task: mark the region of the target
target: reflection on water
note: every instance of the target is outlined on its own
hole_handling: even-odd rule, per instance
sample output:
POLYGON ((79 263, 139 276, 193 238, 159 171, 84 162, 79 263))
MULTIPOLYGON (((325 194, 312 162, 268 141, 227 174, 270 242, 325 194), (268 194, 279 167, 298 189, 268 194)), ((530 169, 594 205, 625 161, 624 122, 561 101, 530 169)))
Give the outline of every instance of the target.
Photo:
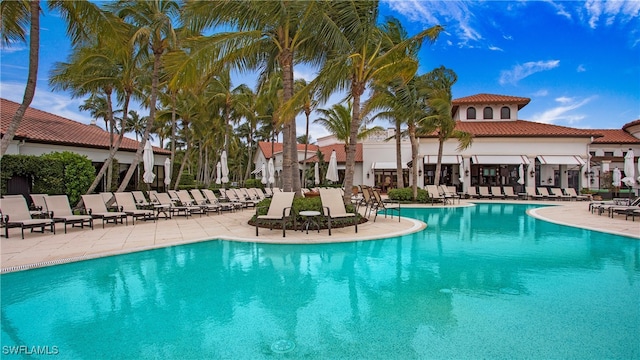
POLYGON ((640 253, 638 240, 559 226, 538 221, 526 215, 527 205, 481 204, 470 208, 403 209, 403 214, 429 223, 428 228, 420 233, 385 240, 321 245, 275 245, 219 241, 200 243, 2 275, 2 345, 57 346, 61 358, 268 358, 274 356, 296 358, 536 358, 640 358, 640 344, 640 253), (276 352, 282 344, 294 345, 282 354, 276 352))

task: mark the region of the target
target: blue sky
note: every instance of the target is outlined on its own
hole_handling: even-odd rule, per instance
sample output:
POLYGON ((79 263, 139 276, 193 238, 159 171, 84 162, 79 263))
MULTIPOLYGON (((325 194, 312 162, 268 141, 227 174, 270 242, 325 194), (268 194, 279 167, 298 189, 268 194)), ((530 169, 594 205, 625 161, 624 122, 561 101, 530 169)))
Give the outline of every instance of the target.
MULTIPOLYGON (((619 128, 624 124, 640 118, 640 1, 447 1, 383 0, 380 5, 381 15, 398 17, 411 35, 436 24, 444 25, 445 30, 433 45, 425 44, 420 53, 420 74, 442 65, 455 71, 459 77, 453 88, 453 98, 483 93, 531 97, 531 102, 518 113, 520 119, 581 128, 619 128)), ((47 81, 50 68, 55 61, 66 61, 69 49, 62 22, 55 14, 46 13, 41 19, 41 54, 38 86, 32 106, 62 116, 88 123, 91 116, 77 110, 83 99, 72 99, 68 94, 50 91, 47 81)), ((25 43, 1 49, 0 72, 0 97, 21 102, 27 75, 28 47, 25 43)), ((296 76, 311 79, 316 70, 298 66, 296 76)), ((328 134, 323 128, 311 125, 313 139, 328 134)), ((235 86, 244 81, 251 85, 250 77, 237 78, 235 86)), ((303 132, 304 125, 301 117, 298 122, 298 133, 303 132)), ((147 110, 140 110, 140 115, 147 115, 147 110)))

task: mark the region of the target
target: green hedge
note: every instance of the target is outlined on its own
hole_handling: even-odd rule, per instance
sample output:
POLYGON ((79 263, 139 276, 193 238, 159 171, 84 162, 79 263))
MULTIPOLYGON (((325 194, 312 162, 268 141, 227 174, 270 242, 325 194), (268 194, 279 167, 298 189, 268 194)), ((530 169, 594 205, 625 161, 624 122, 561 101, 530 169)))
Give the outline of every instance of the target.
MULTIPOLYGON (((412 188, 404 188, 400 189, 392 189, 388 191, 388 195, 389 199, 398 201, 409 202, 413 201, 413 192, 412 188)), ((417 189, 417 197, 416 201, 420 203, 426 203, 429 201, 428 192, 423 189, 417 189)))
MULTIPOLYGON (((318 211, 323 213, 322 203, 320 197, 311 197, 309 198, 295 198, 292 205, 292 212, 296 217, 296 221, 299 227, 305 219, 298 215, 300 211, 318 211)), ((358 224, 362 221, 362 217, 359 213, 356 218, 334 219, 332 221, 332 228, 336 228, 354 225, 357 220, 358 224)), ((258 210, 257 209, 259 215, 265 215, 267 212, 272 199, 267 198, 257 204, 258 210)), ((322 229, 329 228, 324 217, 320 217, 318 220, 322 229)), ((355 212, 355 207, 349 203, 346 207, 347 212, 355 212)), ((254 225, 256 218, 254 214, 249 223, 254 225)), ((293 224, 289 223, 287 228, 292 228, 293 224)))

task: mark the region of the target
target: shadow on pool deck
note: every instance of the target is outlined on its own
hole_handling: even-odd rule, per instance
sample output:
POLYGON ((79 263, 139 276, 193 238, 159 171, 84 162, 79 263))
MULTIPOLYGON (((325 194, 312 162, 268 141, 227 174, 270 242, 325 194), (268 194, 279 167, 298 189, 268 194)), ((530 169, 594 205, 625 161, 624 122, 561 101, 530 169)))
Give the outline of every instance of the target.
MULTIPOLYGON (((307 234, 300 231, 287 231, 287 236, 283 239, 281 231, 261 228, 258 237, 255 236, 255 228, 246 223, 254 213, 251 209, 233 213, 213 214, 208 216, 176 217, 168 220, 160 219, 155 222, 138 221, 135 225, 117 225, 109 224, 103 229, 99 224, 94 230, 77 228, 69 229, 67 234, 60 230, 56 235, 49 233, 27 233, 24 240, 19 237, 19 229, 10 229, 10 238, 1 238, 2 272, 13 271, 99 257, 214 239, 273 243, 306 244, 368 240, 398 236, 425 229, 425 223, 403 217, 399 223, 397 218, 378 216, 376 222, 372 221, 359 225, 357 235, 352 226, 332 230, 332 236, 328 236, 327 230, 311 231, 307 234)), ((604 215, 591 214, 587 209, 587 202, 532 202, 532 203, 556 205, 535 209, 530 215, 545 220, 578 227, 634 237, 640 239, 640 222, 625 221, 621 216, 612 219, 604 215)), ((472 203, 463 201, 460 206, 468 206, 472 203)), ((438 208, 428 204, 425 208, 438 208)), ((525 203, 519 200, 511 203, 525 203)), ((474 200, 473 202, 492 202, 474 200)))

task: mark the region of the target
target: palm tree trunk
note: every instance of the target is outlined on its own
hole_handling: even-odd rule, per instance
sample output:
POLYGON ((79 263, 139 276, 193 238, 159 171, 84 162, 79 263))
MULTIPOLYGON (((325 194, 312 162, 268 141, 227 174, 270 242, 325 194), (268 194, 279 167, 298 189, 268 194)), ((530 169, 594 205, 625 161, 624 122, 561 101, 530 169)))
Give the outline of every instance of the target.
POLYGON ((187 148, 186 150, 177 175, 176 180, 174 184, 174 190, 178 190, 180 179, 184 170, 187 160, 190 157, 191 147, 189 147, 187 142, 187 148))
POLYGON ((396 148, 397 180, 397 188, 404 188, 403 169, 402 165, 401 142, 401 132, 400 121, 396 121, 395 126, 395 144, 396 148))
MULTIPOLYGON (((283 168, 282 185, 284 191, 299 191, 299 185, 297 190, 294 187, 294 179, 298 178, 297 172, 294 172, 294 163, 293 154, 297 149, 295 137, 295 118, 291 119, 283 119, 283 168)), ((292 65, 293 55, 288 49, 284 48, 279 56, 279 62, 282 68, 283 92, 283 97, 282 102, 285 103, 293 96, 293 67, 292 65)))
POLYGON ((416 124, 411 120, 408 124, 409 135, 411 147, 412 155, 412 184, 413 200, 415 201, 417 198, 417 188, 418 172, 420 164, 419 161, 422 161, 418 157, 418 142, 416 136, 416 124))
POLYGON ((349 144, 347 148, 346 155, 345 177, 344 184, 344 199, 345 204, 349 204, 351 200, 351 190, 353 186, 353 180, 355 169, 355 158, 357 143, 357 136, 361 121, 361 111, 360 100, 366 86, 360 82, 353 82, 351 89, 353 101, 352 118, 350 129, 349 144))
POLYGON ((158 78, 162 52, 154 52, 154 60, 152 80, 152 85, 149 105, 150 109, 149 115, 145 129, 144 137, 140 142, 134 158, 122 182, 116 192, 123 192, 133 175, 141 160, 144 147, 148 140, 151 129, 155 120, 155 114, 157 98, 158 78))
POLYGON ((436 167, 435 172, 434 185, 438 186, 439 184, 440 186, 441 169, 442 155, 443 151, 444 139, 443 139, 439 137, 439 141, 438 154, 436 167))
POLYGON ((39 55, 39 39, 40 35, 39 26, 39 20, 40 10, 39 1, 30 1, 30 31, 29 62, 29 68, 27 82, 22 102, 13 117, 12 120, 0 142, 0 158, 5 154, 10 144, 14 137, 26 110, 30 105, 33 99, 35 93, 38 69, 39 55))

